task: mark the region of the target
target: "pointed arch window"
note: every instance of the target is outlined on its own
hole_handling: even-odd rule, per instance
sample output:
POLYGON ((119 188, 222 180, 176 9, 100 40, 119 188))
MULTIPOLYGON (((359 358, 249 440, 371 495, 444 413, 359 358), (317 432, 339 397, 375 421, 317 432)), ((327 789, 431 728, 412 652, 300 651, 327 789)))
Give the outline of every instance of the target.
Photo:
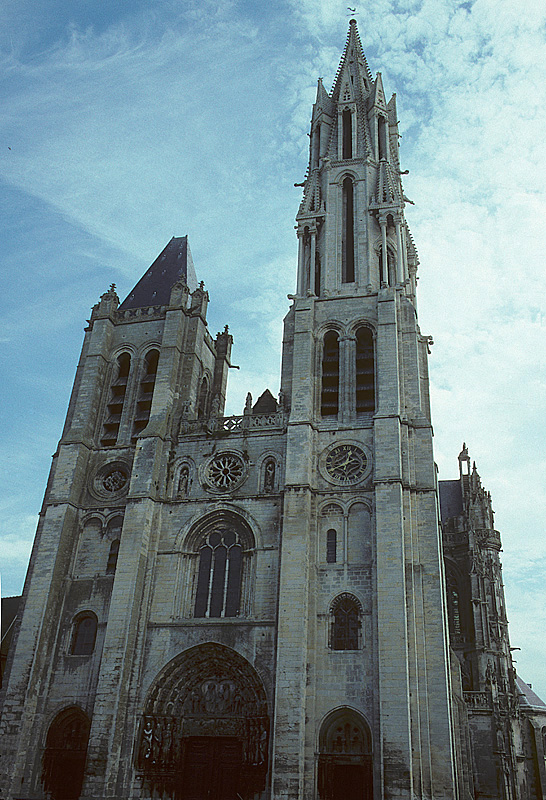
POLYGON ((241 590, 241 581, 243 561, 243 548, 236 531, 229 528, 215 530, 208 535, 199 550, 199 563, 197 589, 195 604, 195 617, 233 617, 238 616, 240 610, 241 590))
POLYGON ((322 417, 337 416, 339 407, 339 341, 338 334, 334 331, 328 331, 324 337, 323 349, 322 370, 321 413, 322 417))
POLYGON ((358 600, 352 594, 344 593, 336 598, 332 604, 331 611, 330 646, 332 650, 356 650, 360 648, 361 636, 361 606, 358 600))
POLYGON ((132 441, 134 442, 142 431, 146 428, 149 420, 158 367, 159 355, 159 351, 154 349, 149 351, 146 355, 144 361, 144 374, 140 383, 135 416, 133 427, 132 441))
POLYGON ((347 109, 342 112, 342 159, 352 159, 353 157, 352 136, 353 138, 352 129, 352 114, 351 110, 347 109))
POLYGON ((98 621, 96 615, 92 612, 84 612, 75 618, 71 647, 71 655, 91 655, 94 650, 96 638, 98 621))
POLYGON ((107 406, 106 418, 103 427, 103 431, 101 439, 101 445, 105 447, 110 447, 115 445, 117 441, 119 430, 125 399, 129 374, 131 365, 131 357, 129 353, 123 353, 118 356, 115 371, 115 378, 112 383, 110 389, 110 397, 107 406))
POLYGON ((353 182, 350 177, 346 177, 343 182, 342 187, 342 282, 347 283, 354 282, 355 278, 355 253, 354 230, 354 187, 353 182))
POLYGON ((360 327, 356 333, 356 408, 357 414, 373 412, 375 409, 375 377, 374 354, 374 347, 372 331, 366 327, 360 327))

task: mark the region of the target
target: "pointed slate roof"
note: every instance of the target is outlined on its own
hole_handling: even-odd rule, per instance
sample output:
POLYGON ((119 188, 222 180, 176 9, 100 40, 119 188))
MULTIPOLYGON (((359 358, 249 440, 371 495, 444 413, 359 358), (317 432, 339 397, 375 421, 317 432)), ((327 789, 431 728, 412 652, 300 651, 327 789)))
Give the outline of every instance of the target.
POLYGON ((177 281, 182 280, 187 284, 191 293, 197 288, 198 284, 187 236, 182 237, 173 237, 147 271, 120 306, 120 310, 145 307, 155 305, 164 305, 168 304, 172 287, 177 281))

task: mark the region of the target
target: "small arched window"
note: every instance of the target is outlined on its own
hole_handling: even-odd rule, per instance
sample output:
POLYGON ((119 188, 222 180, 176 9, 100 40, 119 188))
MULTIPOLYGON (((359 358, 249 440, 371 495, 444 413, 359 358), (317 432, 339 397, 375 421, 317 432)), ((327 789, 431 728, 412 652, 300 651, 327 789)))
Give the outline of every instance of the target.
POLYGON ((159 351, 154 349, 149 351, 146 355, 144 361, 144 374, 140 383, 133 429, 132 441, 134 442, 142 431, 146 428, 149 420, 158 367, 159 355, 159 351))
POLYGON ((98 621, 94 612, 84 612, 76 617, 74 624, 71 648, 71 655, 91 655, 94 650, 96 638, 98 621))
POLYGON ((373 412, 375 408, 375 376, 373 335, 371 330, 366 327, 360 327, 356 333, 356 409, 357 413, 364 413, 373 412))
POLYGON ((322 417, 331 416, 337 416, 339 407, 339 341, 338 334, 334 331, 328 331, 324 337, 322 369, 321 412, 322 417))
POLYGON ((344 593, 335 598, 331 608, 331 617, 330 646, 332 650, 356 650, 360 648, 361 630, 361 606, 358 600, 352 594, 344 593))
POLYGON ((129 353, 121 353, 117 359, 117 364, 114 372, 115 376, 110 388, 110 397, 107 406, 106 416, 101 439, 101 445, 107 447, 114 446, 117 441, 126 392, 131 363, 131 357, 129 353))
POLYGON ((326 542, 326 559, 327 563, 336 563, 337 559, 337 531, 334 529, 330 529, 327 531, 326 542))
POLYGON ((342 189, 342 282, 347 283, 354 282, 355 278, 355 252, 354 229, 354 187, 351 178, 347 177, 343 180, 342 189))

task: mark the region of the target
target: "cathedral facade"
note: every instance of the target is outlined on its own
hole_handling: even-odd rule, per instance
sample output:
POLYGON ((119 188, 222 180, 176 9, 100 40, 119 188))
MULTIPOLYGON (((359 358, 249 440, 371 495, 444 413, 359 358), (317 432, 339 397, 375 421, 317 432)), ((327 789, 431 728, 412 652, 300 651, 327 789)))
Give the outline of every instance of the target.
POLYGON ((248 398, 241 416, 223 415, 233 339, 227 327, 213 339, 207 327, 208 293, 196 277, 187 238, 173 238, 121 305, 112 285, 91 312, 61 441, 54 457, 2 691, 0 796, 6 800, 113 800, 165 798, 180 800, 388 800, 416 798, 522 800, 545 797, 546 707, 515 674, 511 660, 499 558, 500 543, 489 499, 464 447, 459 459, 460 479, 438 484, 433 456, 427 361, 430 338, 420 333, 416 307, 417 253, 405 219, 395 98, 386 101, 380 74, 372 78, 353 20, 331 93, 319 82, 311 123, 309 165, 297 220, 299 247, 296 292, 285 320, 280 395, 248 398))

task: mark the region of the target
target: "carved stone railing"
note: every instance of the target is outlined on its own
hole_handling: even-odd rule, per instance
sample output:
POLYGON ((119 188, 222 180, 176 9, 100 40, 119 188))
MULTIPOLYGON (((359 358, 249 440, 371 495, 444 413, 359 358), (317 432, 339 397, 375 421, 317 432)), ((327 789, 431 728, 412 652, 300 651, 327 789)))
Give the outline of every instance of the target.
POLYGON ((486 691, 482 692, 472 691, 464 691, 463 694, 465 703, 466 703, 470 711, 477 711, 481 710, 485 711, 492 710, 492 705, 490 693, 486 691))
POLYGON ((251 414, 238 416, 216 417, 211 417, 205 420, 183 420, 180 431, 181 435, 205 432, 210 434, 219 433, 227 434, 276 428, 284 428, 286 421, 286 417, 285 412, 281 410, 270 414, 257 415, 251 414))

